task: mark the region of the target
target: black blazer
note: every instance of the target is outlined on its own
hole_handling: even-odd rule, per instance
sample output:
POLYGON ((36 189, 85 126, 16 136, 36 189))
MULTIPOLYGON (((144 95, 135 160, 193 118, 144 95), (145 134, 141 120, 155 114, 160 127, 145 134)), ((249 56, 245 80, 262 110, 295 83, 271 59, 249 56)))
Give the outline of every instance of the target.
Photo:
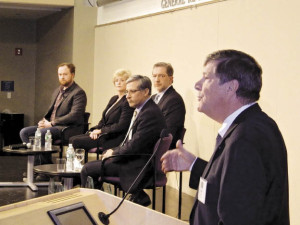
POLYGON ((288 190, 287 152, 283 138, 276 123, 261 110, 257 103, 244 111, 238 116, 228 130, 208 163, 198 158, 192 169, 190 180, 190 187, 197 189, 199 182, 201 174, 207 181, 206 201, 204 205, 196 199, 190 218, 190 223, 195 224, 216 225, 220 224, 241 225, 289 225, 288 190))
MULTIPOLYGON (((179 138, 180 140, 181 131, 184 127, 184 124, 186 111, 184 102, 181 96, 175 90, 172 85, 164 94, 160 100, 158 104, 158 105, 162 112, 165 118, 167 126, 168 131, 172 134, 173 138, 172 142, 170 146, 170 150, 176 148, 176 143, 179 138)), ((156 94, 152 96, 153 101, 155 98, 156 94)))
POLYGON ((124 139, 129 126, 133 114, 134 108, 131 108, 128 103, 125 95, 108 111, 108 110, 117 100, 119 96, 115 95, 110 100, 108 104, 102 114, 102 118, 99 122, 97 126, 92 127, 91 130, 97 129, 101 129, 102 133, 108 133, 101 140, 101 146, 106 149, 118 146, 124 139), (106 114, 107 111, 109 112, 106 114))
MULTIPOLYGON (((166 127, 165 119, 161 111, 155 103, 150 98, 149 101, 144 105, 142 109, 139 113, 133 125, 132 130, 132 139, 128 141, 122 146, 114 148, 113 155, 128 154, 152 154, 154 146, 160 136, 160 132, 166 127)), ((123 190, 127 191, 130 186, 146 163, 148 159, 147 157, 127 157, 119 162, 119 169, 120 179, 121 185, 123 190)), ((141 184, 144 184, 144 181, 148 179, 150 168, 141 177, 141 184)), ((142 188, 141 186, 137 187, 137 185, 132 191, 134 192, 137 188, 142 188)))
MULTIPOLYGON (((84 121, 84 115, 87 102, 86 92, 78 85, 74 82, 69 88, 67 88, 63 96, 63 99, 57 109, 55 119, 54 121, 55 125, 58 129, 62 129, 66 126, 77 125, 82 125, 84 121)), ((55 102, 60 90, 59 86, 54 92, 51 99, 51 103, 49 108, 47 112, 44 117, 49 121, 54 107, 55 102)))

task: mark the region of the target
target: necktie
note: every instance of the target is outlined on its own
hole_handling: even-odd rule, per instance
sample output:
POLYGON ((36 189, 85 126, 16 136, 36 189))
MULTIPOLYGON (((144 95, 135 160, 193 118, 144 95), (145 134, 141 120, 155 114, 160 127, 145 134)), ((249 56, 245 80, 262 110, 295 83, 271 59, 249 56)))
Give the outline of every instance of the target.
POLYGON ((214 151, 213 156, 212 154, 211 158, 206 166, 202 175, 202 177, 206 178, 209 172, 213 162, 216 154, 218 151, 217 146, 219 146, 222 140, 222 138, 220 134, 218 134, 216 138, 215 150, 214 151))
POLYGON ((156 94, 154 101, 157 105, 158 104, 160 97, 160 95, 158 94, 156 94))
POLYGON ((52 113, 50 117, 50 121, 54 121, 56 114, 57 109, 59 105, 62 101, 63 99, 63 95, 64 91, 62 89, 59 93, 59 94, 56 99, 52 113))
POLYGON ((214 147, 216 147, 221 143, 222 139, 221 135, 218 133, 216 140, 216 146, 214 147))
POLYGON ((121 142, 121 146, 124 145, 124 144, 128 138, 130 140, 132 137, 132 127, 137 116, 137 110, 134 110, 133 117, 132 117, 130 125, 126 135, 122 143, 121 142))

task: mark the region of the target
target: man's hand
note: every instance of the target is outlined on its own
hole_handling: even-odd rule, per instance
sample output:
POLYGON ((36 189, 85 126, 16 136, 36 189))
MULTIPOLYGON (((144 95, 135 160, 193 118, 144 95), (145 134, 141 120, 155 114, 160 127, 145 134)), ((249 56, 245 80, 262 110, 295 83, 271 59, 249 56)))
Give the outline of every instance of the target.
POLYGON ((41 128, 47 128, 52 127, 52 125, 50 121, 49 121, 44 118, 38 122, 38 127, 41 128))
POLYGON ((166 173, 170 171, 185 171, 189 170, 190 167, 194 161, 196 157, 185 149, 183 147, 181 140, 178 140, 176 144, 177 149, 170 150, 165 153, 161 158, 162 166, 162 170, 165 174, 166 173))
POLYGON ((100 129, 97 129, 93 130, 90 134, 91 139, 93 139, 94 140, 98 138, 101 133, 101 130, 100 129))
POLYGON ((44 123, 45 119, 43 119, 38 122, 38 127, 40 128, 44 128, 44 123))
POLYGON ((102 160, 104 160, 104 159, 109 157, 112 156, 113 150, 111 149, 110 149, 106 150, 106 151, 102 156, 102 160))

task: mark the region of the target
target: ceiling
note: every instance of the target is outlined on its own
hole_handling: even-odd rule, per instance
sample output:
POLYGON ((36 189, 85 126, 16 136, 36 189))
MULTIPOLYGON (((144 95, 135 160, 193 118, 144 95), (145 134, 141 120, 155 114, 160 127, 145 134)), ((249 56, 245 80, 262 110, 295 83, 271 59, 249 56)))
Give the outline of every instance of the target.
POLYGON ((25 19, 32 20, 36 20, 60 11, 66 7, 56 6, 58 7, 52 6, 46 6, 32 5, 12 4, 8 4, 0 3, 0 19, 20 19, 24 20, 25 19))

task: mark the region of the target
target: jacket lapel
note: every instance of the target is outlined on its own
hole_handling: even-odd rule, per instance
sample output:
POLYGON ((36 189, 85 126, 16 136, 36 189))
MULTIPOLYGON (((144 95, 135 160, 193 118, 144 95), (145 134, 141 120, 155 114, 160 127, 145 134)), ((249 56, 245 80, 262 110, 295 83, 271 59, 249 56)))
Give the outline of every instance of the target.
POLYGON ((173 86, 170 86, 168 90, 164 93, 159 102, 158 105, 159 106, 163 105, 163 104, 167 97, 173 90, 173 86))
POLYGON ((255 105, 251 106, 238 115, 224 135, 220 143, 215 148, 214 152, 207 165, 202 175, 202 177, 206 178, 208 174, 215 159, 223 152, 225 145, 225 140, 230 137, 231 134, 241 122, 242 121, 247 117, 247 115, 253 112, 254 111, 256 112, 261 110, 258 104, 253 104, 255 105))

